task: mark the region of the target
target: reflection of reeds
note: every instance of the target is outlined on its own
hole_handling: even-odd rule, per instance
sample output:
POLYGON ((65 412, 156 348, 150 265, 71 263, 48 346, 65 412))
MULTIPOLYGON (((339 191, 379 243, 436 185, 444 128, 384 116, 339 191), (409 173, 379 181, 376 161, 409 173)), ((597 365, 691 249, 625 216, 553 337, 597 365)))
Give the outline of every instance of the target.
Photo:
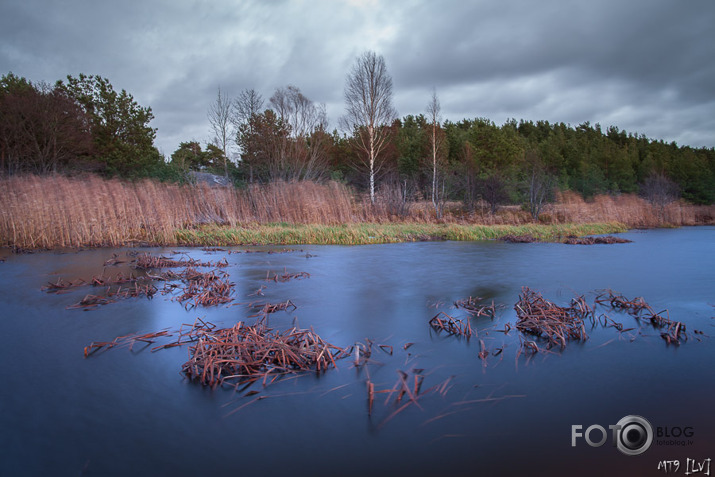
MULTIPOLYGON (((13 176, 0 179, 0 195, 4 203, 0 211, 0 245, 22 248, 45 248, 91 246, 114 246, 142 242, 163 244, 184 243, 202 243, 201 237, 189 233, 204 225, 227 226, 235 230, 250 224, 311 224, 330 226, 341 224, 406 222, 418 225, 470 224, 523 226, 532 222, 529 213, 516 206, 503 206, 494 216, 480 209, 467 215, 457 203, 451 204, 443 218, 437 221, 429 204, 414 204, 405 216, 396 216, 383 204, 372 204, 344 185, 332 182, 323 184, 309 182, 254 185, 244 189, 169 184, 150 181, 127 182, 115 179, 107 180, 94 176, 71 178, 60 176, 13 176), (179 230, 187 237, 178 237, 179 230)), ((561 193, 557 203, 548 206, 539 221, 546 224, 620 222, 632 227, 647 227, 665 224, 686 225, 713 223, 714 206, 694 206, 676 202, 662 210, 633 195, 599 196, 588 202, 573 193, 561 193)), ((447 236, 440 229, 405 230, 405 240, 426 240, 436 238, 460 239, 459 234, 447 236)), ((283 234, 281 243, 298 243, 283 234)), ((318 237, 323 243, 337 243, 329 237, 318 237)), ((531 230, 514 230, 515 235, 531 234, 531 230)), ((341 234, 339 230, 322 230, 322 234, 341 234)), ((219 230, 213 240, 221 242, 219 230)), ((380 237, 367 233, 379 243, 380 237)))

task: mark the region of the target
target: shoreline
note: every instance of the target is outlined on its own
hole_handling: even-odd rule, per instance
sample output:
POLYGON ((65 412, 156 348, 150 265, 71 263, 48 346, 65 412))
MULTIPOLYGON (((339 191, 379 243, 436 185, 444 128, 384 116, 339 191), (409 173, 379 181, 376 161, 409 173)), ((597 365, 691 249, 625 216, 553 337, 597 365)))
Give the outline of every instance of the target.
POLYGON ((78 250, 90 248, 141 247, 158 247, 181 246, 189 247, 297 245, 361 245, 432 241, 465 241, 498 240, 508 236, 531 236, 538 242, 560 242, 571 236, 579 237, 620 233, 630 230, 625 224, 617 222, 600 223, 536 224, 513 225, 445 224, 395 222, 391 223, 355 223, 331 225, 315 224, 291 224, 287 223, 251 224, 236 227, 215 225, 206 225, 174 230, 173 237, 130 238, 118 243, 87 243, 74 247, 18 247, 8 246, 0 248, 0 255, 7 253, 30 253, 40 251, 67 250, 78 250))

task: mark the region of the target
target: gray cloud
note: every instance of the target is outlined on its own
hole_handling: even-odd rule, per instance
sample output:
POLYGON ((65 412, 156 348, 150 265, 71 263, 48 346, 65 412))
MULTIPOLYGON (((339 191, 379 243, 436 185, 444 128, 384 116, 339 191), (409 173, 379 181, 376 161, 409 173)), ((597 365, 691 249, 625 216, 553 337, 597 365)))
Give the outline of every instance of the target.
POLYGON ((0 5, 0 74, 10 71, 34 81, 52 81, 80 73, 105 75, 117 89, 127 89, 141 105, 153 107, 158 147, 169 156, 182 140, 209 140, 206 108, 215 98, 218 87, 233 97, 246 88, 256 88, 268 99, 276 87, 295 84, 313 101, 325 103, 334 128, 343 110, 342 95, 345 77, 355 57, 368 48, 384 55, 395 84, 395 105, 401 115, 423 113, 434 86, 439 94, 445 119, 488 117, 499 124, 509 118, 575 123, 590 121, 693 146, 715 147, 715 5, 711 0, 669 1, 663 0, 545 1, 433 1, 393 2, 375 0, 284 2, 126 1, 119 4, 84 0, 66 2, 7 0, 0 5))

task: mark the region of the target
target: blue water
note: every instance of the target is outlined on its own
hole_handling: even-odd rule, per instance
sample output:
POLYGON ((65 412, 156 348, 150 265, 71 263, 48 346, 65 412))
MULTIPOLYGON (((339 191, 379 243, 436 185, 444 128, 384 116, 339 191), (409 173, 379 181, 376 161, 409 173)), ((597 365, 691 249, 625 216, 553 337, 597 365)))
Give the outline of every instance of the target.
MULTIPOLYGON (((706 459, 715 455, 714 379, 715 287, 715 227, 625 232, 630 244, 583 246, 489 242, 441 242, 347 247, 307 245, 285 253, 211 253, 196 249, 138 249, 158 254, 175 250, 205 261, 227 257, 236 305, 186 310, 169 295, 128 299, 88 311, 66 309, 88 293, 99 294, 103 290, 87 287, 56 295, 39 290, 49 281, 99 276, 112 252, 127 260, 126 249, 104 249, 65 253, 5 254, 0 266, 0 323, 4 334, 0 351, 0 475, 219 475, 636 475, 663 475, 657 468, 659 461, 679 459, 683 473, 686 458, 706 459), (226 328, 241 320, 251 323, 249 301, 282 302, 289 298, 299 308, 270 315, 271 327, 312 327, 323 339, 341 347, 369 341, 394 347, 392 356, 374 346, 371 364, 356 368, 348 358, 320 377, 312 374, 248 388, 258 395, 226 388, 212 390, 186 380, 179 371, 188 357, 187 346, 152 352, 146 347, 116 348, 84 359, 83 348, 94 341, 110 341, 120 335, 175 330, 199 317, 226 328), (519 332, 496 332, 516 323, 515 304, 524 285, 565 306, 573 296, 582 295, 592 304, 597 290, 609 288, 631 299, 641 295, 657 311, 667 309, 671 319, 686 323, 689 339, 678 346, 668 346, 657 331, 625 314, 601 307, 596 310, 635 330, 621 334, 613 328, 588 327, 589 340, 531 357, 518 356, 519 332), (626 415, 643 415, 656 429, 693 427, 693 436, 681 446, 655 442, 643 455, 625 456, 609 444, 594 449, 581 440, 571 447, 571 425, 612 425, 626 415), (427 323, 440 310, 462 319, 467 317, 451 303, 475 295, 504 306, 493 321, 484 317, 471 320, 480 335, 468 341, 434 332, 427 323), (428 392, 401 412, 385 392, 377 395, 372 415, 367 415, 367 377, 379 391, 394 387, 400 370, 407 372, 423 368, 423 390, 448 382, 443 393, 428 392), (307 272, 310 278, 282 283, 265 282, 266 273, 307 272), (480 338, 491 353, 503 348, 502 354, 479 360, 480 338), (264 285, 264 297, 248 296, 264 285)), ((106 268, 106 273, 131 272, 130 263, 106 268)), ((263 252, 282 247, 252 247, 263 252)))

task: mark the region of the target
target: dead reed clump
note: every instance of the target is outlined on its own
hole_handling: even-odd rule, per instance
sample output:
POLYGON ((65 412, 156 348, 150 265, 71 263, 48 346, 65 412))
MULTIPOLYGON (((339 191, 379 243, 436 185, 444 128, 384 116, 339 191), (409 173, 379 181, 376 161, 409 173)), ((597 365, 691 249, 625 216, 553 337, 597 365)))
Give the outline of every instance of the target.
POLYGON ((215 330, 200 330, 195 344, 189 348, 190 359, 182 365, 182 370, 190 379, 198 381, 204 385, 215 387, 232 380, 242 384, 251 383, 262 380, 264 384, 271 383, 281 375, 311 371, 320 372, 336 366, 336 360, 350 355, 345 350, 326 342, 318 335, 311 330, 293 328, 282 332, 273 330, 260 323, 255 325, 247 325, 241 321, 232 327, 215 330))
POLYGON ((466 337, 468 339, 473 335, 477 334, 476 330, 472 329, 469 319, 463 320, 455 318, 443 312, 440 312, 429 321, 430 326, 437 331, 444 331, 449 334, 453 335, 466 337))
POLYGON ((573 301, 571 307, 560 307, 544 299, 542 295, 531 290, 527 287, 523 287, 519 299, 515 307, 518 319, 516 327, 521 332, 535 335, 547 340, 547 349, 555 345, 560 345, 562 349, 566 347, 566 342, 572 339, 585 341, 588 337, 585 331, 584 318, 593 315, 593 310, 586 304, 582 297, 573 301))
MULTIPOLYGON (((187 309, 202 306, 206 307, 211 306, 216 306, 233 301, 232 295, 234 284, 228 280, 228 274, 216 271, 211 271, 203 273, 198 271, 193 268, 187 268, 178 276, 186 285, 182 290, 182 294, 176 298, 187 309)), ((168 291, 173 290, 174 287, 164 287, 168 291)))
POLYGON ((654 328, 662 330, 661 337, 665 340, 667 344, 680 344, 680 338, 687 340, 686 325, 682 322, 671 320, 667 309, 656 313, 650 305, 641 297, 637 297, 632 300, 625 298, 622 294, 613 292, 612 290, 604 290, 596 297, 595 302, 602 305, 608 304, 614 309, 625 311, 638 320, 642 319, 648 321, 654 328))

